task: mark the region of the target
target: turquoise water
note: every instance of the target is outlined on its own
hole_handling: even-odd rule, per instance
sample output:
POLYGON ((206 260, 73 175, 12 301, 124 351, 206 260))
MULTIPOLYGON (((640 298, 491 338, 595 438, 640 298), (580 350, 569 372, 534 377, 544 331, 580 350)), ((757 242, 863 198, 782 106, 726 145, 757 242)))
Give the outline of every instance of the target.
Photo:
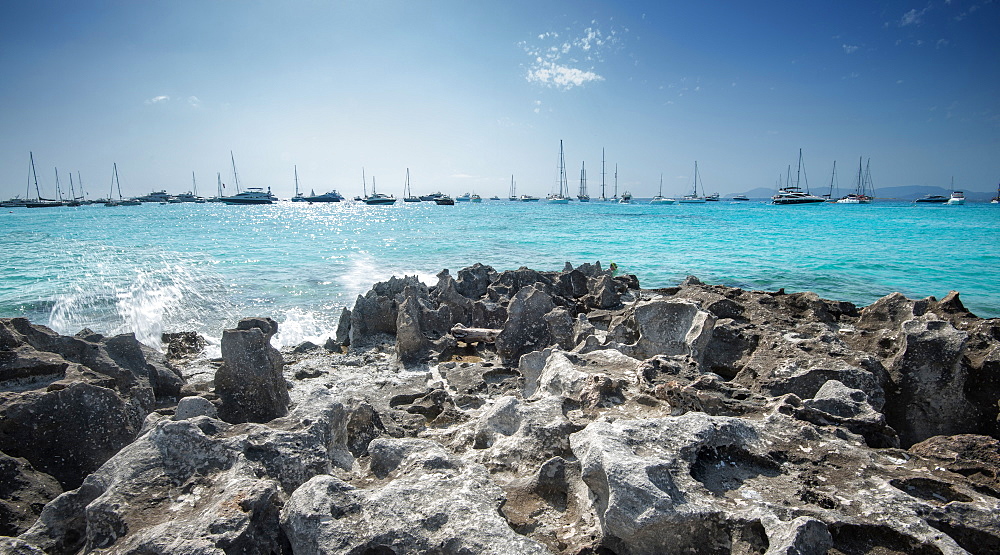
POLYGON ((283 202, 267 206, 229 206, 218 204, 175 204, 109 208, 102 205, 38 209, 13 208, 0 210, 0 317, 25 316, 67 335, 86 327, 104 333, 134 332, 142 341, 155 346, 162 331, 194 330, 214 339, 243 316, 270 316, 281 324, 275 344, 293 345, 305 340, 322 341, 334 331, 339 314, 374 283, 394 275, 419 275, 431 284, 441 268, 455 271, 479 261, 500 270, 526 266, 541 270, 561 270, 565 262, 616 262, 621 271, 637 275, 644 287, 672 286, 691 274, 707 282, 763 290, 813 291, 824 297, 865 305, 895 290, 915 299, 959 290, 967 307, 981 317, 1000 317, 1000 206, 983 203, 952 207, 883 202, 866 205, 775 206, 757 202, 662 206, 599 203, 560 205, 503 201, 449 206, 400 202, 393 206, 368 206, 351 201, 327 205, 283 202))

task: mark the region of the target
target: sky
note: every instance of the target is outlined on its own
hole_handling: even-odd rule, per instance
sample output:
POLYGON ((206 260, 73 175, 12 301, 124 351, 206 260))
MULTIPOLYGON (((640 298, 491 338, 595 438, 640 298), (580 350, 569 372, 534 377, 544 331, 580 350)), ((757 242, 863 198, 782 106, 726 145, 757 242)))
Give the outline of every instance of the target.
POLYGON ((691 190, 695 161, 705 190, 724 194, 775 187, 802 152, 808 186, 815 192, 828 189, 836 160, 840 189, 851 189, 860 159, 868 162, 875 187, 918 185, 991 192, 1000 180, 1000 0, 862 1, 530 1, 517 0, 219 1, 38 1, 4 2, 0 8, 0 198, 35 196, 28 155, 32 152, 42 196, 55 195, 57 167, 62 190, 82 178, 88 198, 108 196, 115 163, 124 196, 191 190, 193 171, 199 194, 214 196, 219 174, 228 194, 234 192, 233 159, 243 187, 265 187, 284 199, 294 194, 296 167, 302 192, 337 190, 349 198, 362 193, 363 174, 367 189, 402 196, 407 168, 413 193, 443 192, 506 196, 513 178, 518 192, 543 196, 559 186, 559 141, 564 145, 568 185, 575 195, 585 165, 589 194, 599 196, 603 177, 609 197, 615 184, 639 197, 656 195, 663 175, 663 195, 678 196, 691 190))

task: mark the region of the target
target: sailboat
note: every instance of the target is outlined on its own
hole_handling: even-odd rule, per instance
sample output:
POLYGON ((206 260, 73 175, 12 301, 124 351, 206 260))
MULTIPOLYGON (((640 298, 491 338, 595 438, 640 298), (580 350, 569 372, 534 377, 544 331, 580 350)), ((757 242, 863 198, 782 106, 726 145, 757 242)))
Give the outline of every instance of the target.
POLYGON ((30 183, 25 197, 29 200, 25 200, 23 206, 30 208, 38 208, 62 206, 62 203, 54 199, 46 199, 41 196, 40 189, 38 185, 37 176, 33 160, 33 153, 29 151, 32 175, 36 193, 34 200, 30 199, 30 183))
POLYGON ((605 169, 605 151, 602 147, 602 170, 601 175, 602 179, 601 184, 601 190, 600 201, 607 201, 605 193, 605 178, 606 174, 605 169))
POLYGON ((657 205, 671 205, 676 203, 676 200, 672 198, 667 198, 662 196, 663 175, 661 172, 659 186, 659 191, 657 195, 650 201, 650 204, 657 205))
POLYGON ((104 205, 109 207, 120 206, 135 206, 141 204, 140 201, 132 199, 128 200, 123 199, 120 188, 120 183, 117 171, 117 167, 116 163, 113 163, 113 173, 112 186, 107 200, 104 205), (117 188, 118 200, 114 200, 114 193, 117 188))
POLYGON ((404 202, 413 202, 418 203, 422 201, 419 197, 412 195, 410 184, 410 177, 409 170, 407 167, 406 172, 406 179, 404 187, 404 202))
POLYGON ((516 186, 513 173, 511 177, 511 182, 510 191, 508 199, 510 201, 518 201, 519 199, 516 194, 516 186))
MULTIPOLYGON (((810 194, 808 190, 808 181, 806 177, 806 189, 804 192, 799 185, 800 181, 804 173, 802 158, 802 151, 800 148, 796 183, 794 186, 786 184, 786 186, 779 189, 778 194, 772 196, 772 204, 781 205, 812 204, 822 203, 826 200, 822 197, 810 194)), ((788 177, 790 179, 790 171, 788 177)))
POLYGON ((396 198, 390 195, 381 194, 376 192, 375 187, 375 179, 373 175, 373 180, 372 195, 365 198, 364 201, 366 205, 390 205, 396 203, 396 198))
POLYGON ((564 141, 560 140, 559 177, 559 189, 557 194, 551 194, 546 197, 546 202, 550 204, 569 204, 569 198, 564 195, 564 191, 567 189, 566 182, 565 161, 564 157, 563 142, 564 141))
POLYGON ((584 161, 581 168, 580 189, 579 193, 577 197, 580 202, 589 202, 590 198, 587 192, 586 174, 585 165, 584 161))
POLYGON ((291 200, 293 202, 307 202, 304 194, 299 191, 299 185, 297 173, 297 165, 293 165, 295 185, 295 193, 291 200))
POLYGON ((859 158, 859 168, 855 192, 847 195, 835 201, 840 204, 868 204, 872 202, 872 197, 868 195, 869 192, 874 193, 873 186, 870 186, 871 182, 869 167, 867 165, 862 169, 861 158, 859 158))
POLYGON ((997 195, 993 198, 989 201, 993 204, 1000 204, 1000 183, 998 183, 997 190, 997 195))
MULTIPOLYGON (((698 196, 698 186, 700 179, 697 161, 695 161, 695 165, 692 194, 685 195, 677 202, 685 204, 701 204, 707 202, 705 196, 698 196)), ((704 192, 704 188, 702 184, 702 189, 704 192)))
POLYGON ((192 171, 192 190, 188 191, 189 192, 179 194, 171 198, 166 202, 170 203, 204 203, 205 199, 197 195, 197 187, 195 173, 196 172, 192 171))

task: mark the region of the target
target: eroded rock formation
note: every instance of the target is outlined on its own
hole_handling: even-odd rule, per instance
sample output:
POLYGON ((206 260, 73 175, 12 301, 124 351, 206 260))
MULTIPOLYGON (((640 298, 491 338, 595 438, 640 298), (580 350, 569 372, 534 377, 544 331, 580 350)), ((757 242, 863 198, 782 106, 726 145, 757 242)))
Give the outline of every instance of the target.
MULTIPOLYGON (((308 344, 279 354, 267 344, 277 325, 266 319, 247 319, 223 338, 223 359, 212 383, 186 386, 173 367, 126 336, 108 339, 86 332, 66 338, 18 319, 0 321, 1 469, 18 487, 1 490, 7 517, 0 549, 16 553, 617 553, 992 553, 1000 551, 1000 321, 979 319, 964 309, 957 294, 913 301, 895 293, 863 308, 806 293, 762 292, 707 285, 691 277, 675 288, 641 290, 636 279, 587 264, 555 273, 521 269, 501 273, 482 265, 440 274, 434 287, 408 277, 377 284, 346 313, 324 349, 308 344), (107 439, 87 448, 69 441, 52 422, 66 423, 68 433, 107 439), (22 430, 32 426, 50 433, 30 444, 22 430), (59 452, 73 454, 73 465, 57 460, 59 452)), ((178 335, 170 359, 191 369, 198 338, 178 335)))

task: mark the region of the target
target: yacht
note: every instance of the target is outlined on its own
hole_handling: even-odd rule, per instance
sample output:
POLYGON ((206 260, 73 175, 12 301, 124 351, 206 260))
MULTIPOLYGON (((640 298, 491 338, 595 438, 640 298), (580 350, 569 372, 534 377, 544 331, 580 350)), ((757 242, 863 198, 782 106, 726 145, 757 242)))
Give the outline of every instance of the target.
POLYGON ((741 195, 734 195, 732 198, 733 201, 749 201, 750 199, 745 195, 739 194, 741 195))
POLYGON ((531 196, 533 195, 522 194, 519 198, 521 202, 536 202, 540 201, 540 197, 531 196))
POLYGON ((471 197, 470 193, 467 192, 455 198, 456 201, 461 202, 466 202, 471 201, 471 197))
POLYGON ((772 196, 772 203, 778 205, 808 204, 821 203, 827 202, 825 198, 811 194, 796 186, 790 186, 779 189, 778 194, 772 196))
POLYGON ((447 196, 443 193, 439 191, 426 195, 422 195, 418 197, 422 201, 434 202, 441 198, 445 197, 447 196))
POLYGON ((472 194, 470 198, 470 201, 474 203, 481 203, 482 199, 480 195, 476 194, 472 194))
MULTIPOLYGON (((303 197, 303 200, 310 203, 317 202, 325 203, 332 202, 340 202, 345 198, 335 190, 329 192, 318 195, 312 195, 303 197)), ((293 198, 292 201, 297 200, 293 198)))
POLYGON ((963 191, 952 191, 950 198, 946 202, 947 205, 961 205, 965 204, 965 197, 963 191))
POLYGON ((271 204, 278 199, 270 193, 270 187, 265 193, 261 187, 250 187, 245 191, 241 192, 233 196, 222 198, 223 202, 230 205, 263 204, 271 204))
POLYGON ((142 202, 153 202, 166 203, 170 201, 172 197, 163 190, 159 191, 154 191, 146 195, 138 197, 135 200, 142 202))
POLYGON ((434 202, 439 205, 455 205, 455 200, 448 196, 443 194, 442 194, 434 199, 434 202))
POLYGON ((632 195, 629 191, 625 191, 621 196, 618 201, 619 204, 631 204, 632 196, 632 195))
POLYGON ((943 195, 933 195, 929 194, 915 200, 914 199, 914 203, 930 203, 939 204, 948 202, 949 198, 943 195))

